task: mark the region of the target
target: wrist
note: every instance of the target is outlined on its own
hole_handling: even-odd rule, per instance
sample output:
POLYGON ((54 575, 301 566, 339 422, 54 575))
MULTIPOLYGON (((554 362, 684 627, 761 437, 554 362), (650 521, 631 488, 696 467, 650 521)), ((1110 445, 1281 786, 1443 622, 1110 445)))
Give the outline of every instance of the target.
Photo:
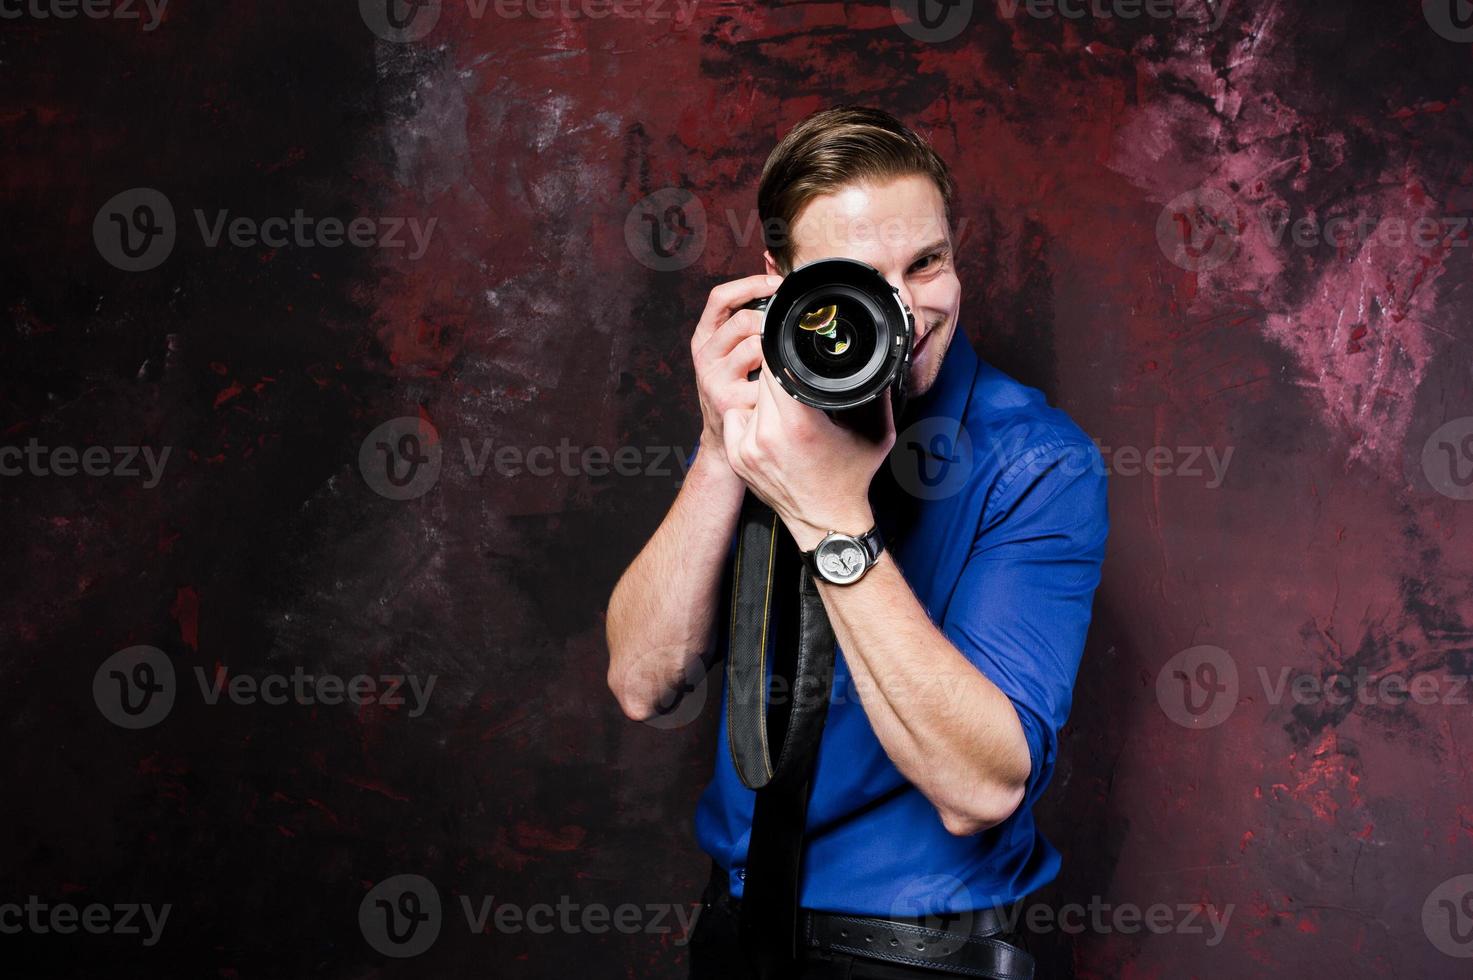
POLYGON ((705 493, 723 494, 739 500, 745 490, 745 485, 731 467, 720 449, 715 447, 703 436, 702 441, 683 483, 697 485, 705 493))
POLYGON ((812 551, 826 535, 832 532, 839 532, 857 537, 867 532, 876 525, 871 507, 865 504, 837 510, 823 516, 817 520, 806 518, 795 518, 785 522, 799 550, 805 552, 812 551))

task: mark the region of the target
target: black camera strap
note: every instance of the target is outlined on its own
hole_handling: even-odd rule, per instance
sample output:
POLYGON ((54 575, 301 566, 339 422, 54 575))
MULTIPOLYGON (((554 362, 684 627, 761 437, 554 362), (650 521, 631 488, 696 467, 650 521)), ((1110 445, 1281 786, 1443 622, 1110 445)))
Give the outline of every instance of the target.
POLYGON ((795 972, 798 953, 798 901, 804 829, 813 769, 828 707, 835 659, 834 635, 816 585, 789 533, 773 510, 748 491, 742 506, 735 563, 728 656, 728 740, 735 769, 745 785, 757 792, 744 876, 739 931, 743 945, 761 980, 786 978, 795 972), (772 688, 780 703, 768 705, 768 642, 772 647, 772 688))

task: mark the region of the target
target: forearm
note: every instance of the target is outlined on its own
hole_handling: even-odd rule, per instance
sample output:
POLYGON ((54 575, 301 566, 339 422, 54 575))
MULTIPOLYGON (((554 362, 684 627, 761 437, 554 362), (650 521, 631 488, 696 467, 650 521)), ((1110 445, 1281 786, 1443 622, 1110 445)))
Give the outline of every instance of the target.
POLYGON ((703 452, 698 454, 666 518, 620 579, 610 598, 605 626, 610 656, 608 683, 626 714, 640 721, 651 716, 667 693, 676 687, 711 642, 721 574, 736 526, 745 487, 718 455, 703 452))
POLYGON ((1005 820, 1021 802, 1031 763, 1026 739, 1012 702, 933 625, 890 555, 886 554, 860 581, 844 587, 820 582, 820 593, 872 728, 895 766, 933 803, 947 829, 956 834, 972 834, 1005 820))

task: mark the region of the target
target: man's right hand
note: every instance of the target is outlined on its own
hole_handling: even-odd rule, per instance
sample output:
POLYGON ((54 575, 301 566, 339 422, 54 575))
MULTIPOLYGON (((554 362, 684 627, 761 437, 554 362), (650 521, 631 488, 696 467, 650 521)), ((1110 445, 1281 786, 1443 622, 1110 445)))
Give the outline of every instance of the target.
POLYGON ((762 312, 743 308, 746 304, 774 293, 782 280, 779 276, 757 275, 722 283, 713 289, 692 337, 691 347, 703 424, 700 442, 701 453, 726 465, 723 419, 726 412, 734 408, 755 410, 758 394, 758 382, 746 380, 750 372, 763 364, 760 333, 762 312))

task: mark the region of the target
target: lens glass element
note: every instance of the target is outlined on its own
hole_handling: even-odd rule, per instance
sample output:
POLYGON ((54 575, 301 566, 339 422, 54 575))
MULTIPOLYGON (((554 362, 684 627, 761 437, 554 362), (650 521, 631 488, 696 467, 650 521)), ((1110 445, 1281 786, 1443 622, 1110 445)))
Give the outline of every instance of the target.
POLYGON ((846 378, 864 367, 872 358, 878 338, 874 318, 866 308, 851 298, 830 296, 810 303, 797 320, 798 334, 795 340, 795 351, 803 365, 820 377, 828 379, 846 378))

